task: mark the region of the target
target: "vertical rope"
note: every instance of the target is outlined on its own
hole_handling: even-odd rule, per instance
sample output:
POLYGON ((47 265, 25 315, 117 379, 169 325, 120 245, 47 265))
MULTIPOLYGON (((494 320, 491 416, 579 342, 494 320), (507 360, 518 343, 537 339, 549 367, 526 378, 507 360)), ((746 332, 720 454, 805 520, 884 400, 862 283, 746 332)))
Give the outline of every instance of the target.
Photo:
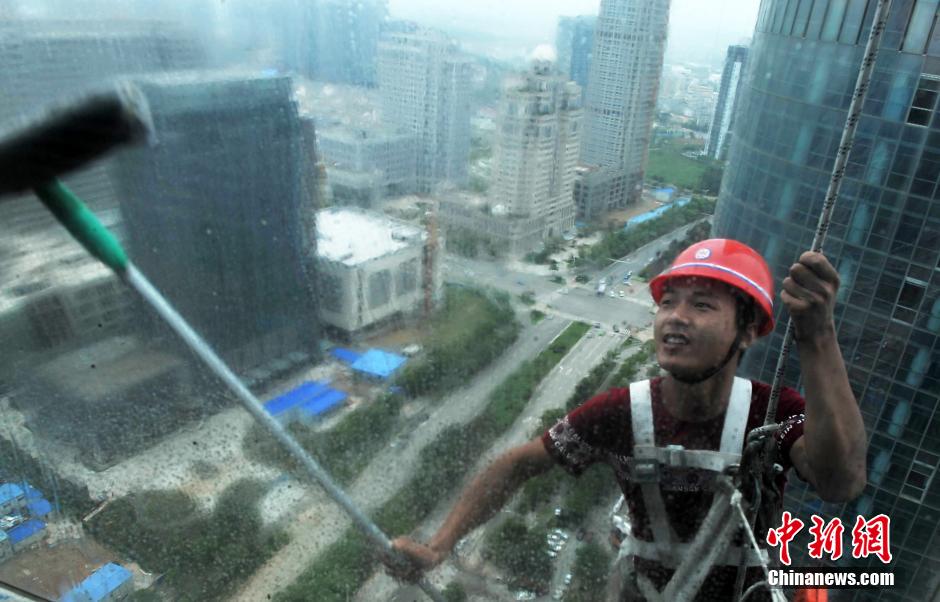
MULTIPOLYGON (((879 0, 847 116, 826 195, 811 248, 816 252, 820 252, 829 229, 832 211, 839 193, 848 157, 852 148, 860 116, 869 87, 882 35, 888 16, 891 0, 879 0)), ((774 424, 784 372, 794 332, 793 322, 791 317, 788 321, 781 352, 777 363, 764 425, 774 424)))

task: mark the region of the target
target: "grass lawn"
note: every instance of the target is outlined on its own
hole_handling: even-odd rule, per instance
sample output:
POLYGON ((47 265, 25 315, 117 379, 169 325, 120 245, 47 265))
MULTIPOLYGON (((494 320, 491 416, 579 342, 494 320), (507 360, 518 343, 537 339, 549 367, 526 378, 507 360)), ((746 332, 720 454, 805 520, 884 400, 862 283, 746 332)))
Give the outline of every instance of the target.
POLYGON ((683 156, 679 150, 674 148, 654 148, 649 150, 649 158, 645 178, 648 183, 659 180, 665 185, 672 185, 680 188, 695 189, 699 187, 700 179, 706 168, 707 164, 704 160, 696 160, 683 156))

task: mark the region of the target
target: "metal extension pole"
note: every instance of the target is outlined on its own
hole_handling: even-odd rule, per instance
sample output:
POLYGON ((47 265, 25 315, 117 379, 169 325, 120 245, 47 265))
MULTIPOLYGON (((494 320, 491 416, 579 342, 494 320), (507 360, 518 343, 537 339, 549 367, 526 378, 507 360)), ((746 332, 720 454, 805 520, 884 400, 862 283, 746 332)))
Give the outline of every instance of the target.
MULTIPOLYGON (((832 172, 830 181, 812 245, 812 251, 820 252, 829 229, 832 210, 839 194, 847 160, 853 145, 857 127, 869 87, 882 35, 888 16, 891 0, 879 0, 876 10, 850 105, 832 172)), ((781 352, 776 368, 764 424, 769 425, 774 423, 787 359, 794 332, 793 322, 791 317, 788 321, 781 352)))
MULTIPOLYGON (((362 533, 387 555, 396 558, 391 542, 372 520, 361 511, 314 458, 289 434, 285 428, 266 411, 261 403, 243 384, 211 347, 185 320, 139 270, 127 258, 119 244, 75 195, 59 182, 55 182, 36 188, 36 194, 81 243, 96 257, 111 268, 126 283, 137 292, 150 307, 182 338, 185 343, 234 394, 253 418, 264 426, 304 468, 308 476, 321 485, 332 499, 342 507, 362 533)), ((443 596, 424 579, 417 584, 434 602, 443 602, 443 596)))

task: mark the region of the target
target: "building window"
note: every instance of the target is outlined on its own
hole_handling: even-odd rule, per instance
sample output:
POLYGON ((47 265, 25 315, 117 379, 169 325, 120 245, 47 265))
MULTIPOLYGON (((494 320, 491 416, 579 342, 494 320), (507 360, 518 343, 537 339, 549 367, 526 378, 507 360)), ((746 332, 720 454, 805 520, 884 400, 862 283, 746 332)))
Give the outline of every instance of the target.
POLYGON ((382 270, 369 276, 368 285, 368 303, 371 310, 382 306, 389 302, 391 294, 391 274, 389 270, 382 270))
POLYGON ((940 91, 940 79, 934 77, 922 76, 915 92, 907 118, 907 123, 915 125, 925 126, 929 125, 931 117, 936 107, 938 94, 940 91))
POLYGON ((404 263, 400 266, 397 274, 398 278, 396 292, 399 297, 414 291, 417 287, 417 259, 413 259, 404 263))
MULTIPOLYGON (((932 482, 936 472, 936 460, 935 458, 932 465, 919 459, 913 461, 911 467, 901 491, 900 497, 913 501, 916 503, 921 503, 932 482)), ((929 455, 921 453, 921 456, 929 455)))
POLYGON ((925 48, 938 6, 938 0, 917 0, 912 12, 908 27, 902 46, 902 51, 917 54, 924 53, 925 48))

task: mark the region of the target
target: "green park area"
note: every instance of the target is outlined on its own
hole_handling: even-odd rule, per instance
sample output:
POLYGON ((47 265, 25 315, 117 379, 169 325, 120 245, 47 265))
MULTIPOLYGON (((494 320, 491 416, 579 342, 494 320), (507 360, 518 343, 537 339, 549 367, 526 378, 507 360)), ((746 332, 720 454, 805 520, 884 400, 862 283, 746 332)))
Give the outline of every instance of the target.
POLYGON ((660 142, 650 148, 645 176, 647 184, 655 186, 671 186, 704 194, 717 195, 720 187, 722 172, 722 163, 701 157, 692 158, 682 153, 702 151, 701 142, 691 139, 673 139, 660 142))

